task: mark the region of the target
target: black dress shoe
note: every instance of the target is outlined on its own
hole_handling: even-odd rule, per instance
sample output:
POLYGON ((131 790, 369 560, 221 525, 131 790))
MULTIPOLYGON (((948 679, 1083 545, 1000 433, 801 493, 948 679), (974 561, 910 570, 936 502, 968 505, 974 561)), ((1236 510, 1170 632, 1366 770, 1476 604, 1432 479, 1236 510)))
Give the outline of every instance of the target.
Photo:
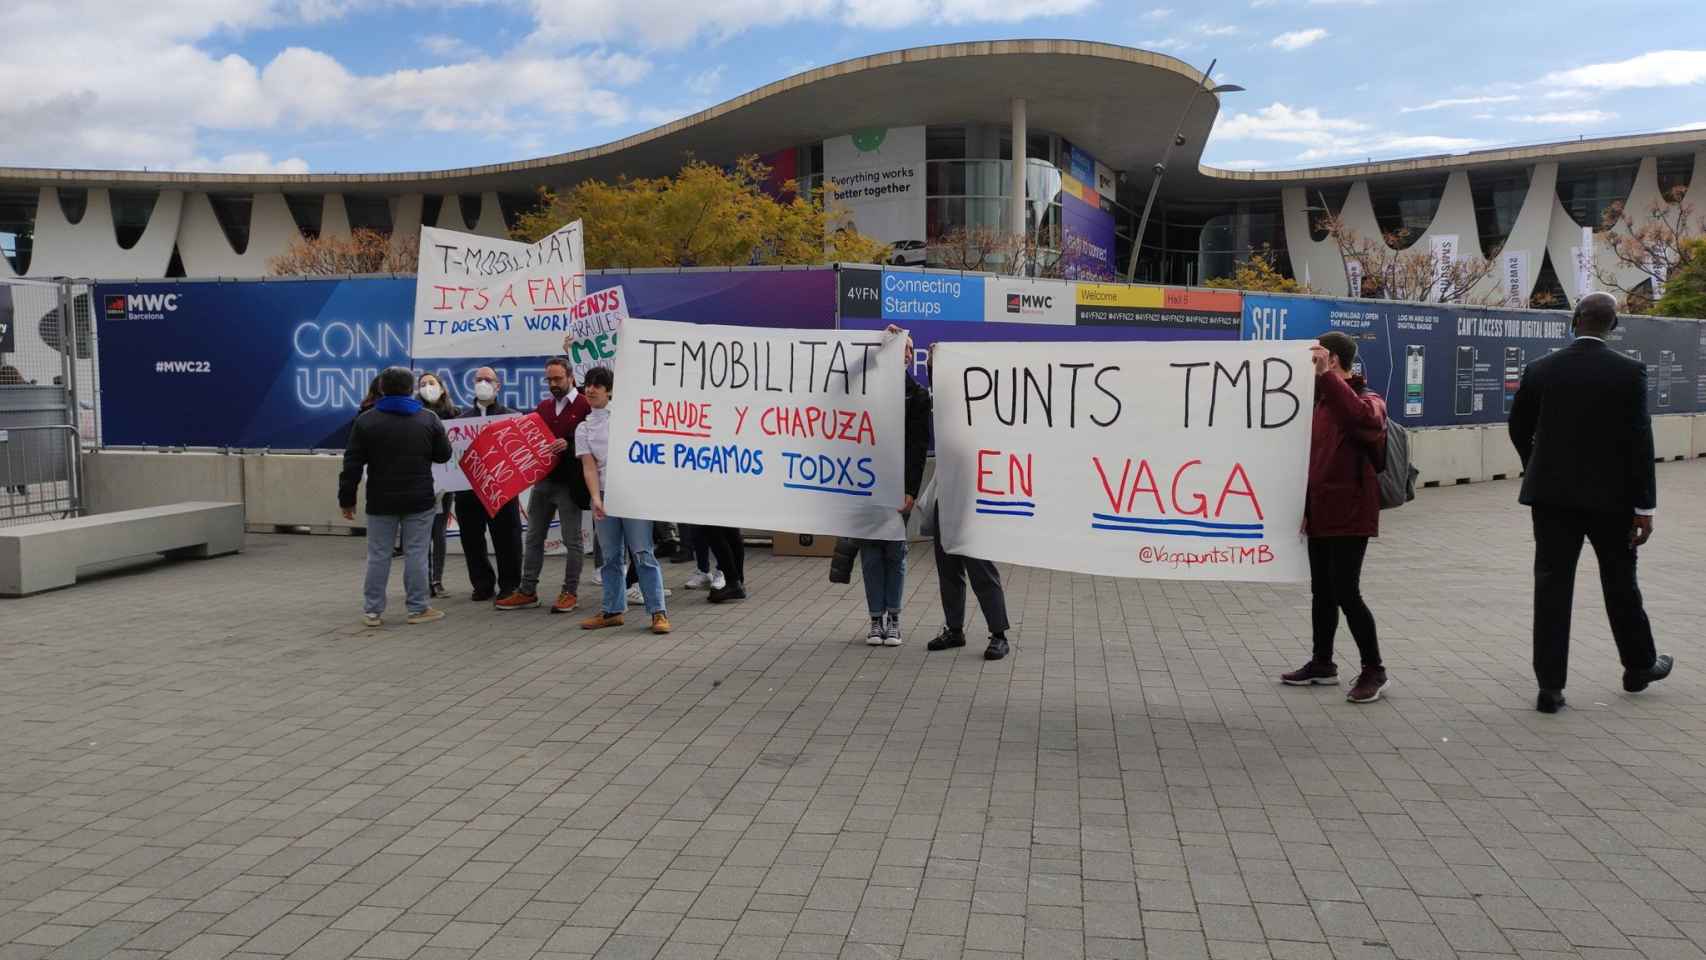
POLYGON ((1541 690, 1538 696, 1536 709, 1540 712, 1550 714, 1555 714, 1567 704, 1562 691, 1541 690))
POLYGON ((494 599, 494 592, 490 590, 477 590, 472 593, 471 598, 472 602, 488 602, 494 599))
POLYGON ((708 598, 710 603, 717 604, 743 601, 747 599, 747 594, 744 588, 744 584, 739 582, 728 582, 724 588, 710 591, 708 598))
POLYGON ((1626 692, 1639 692, 1647 688, 1650 683, 1665 679, 1672 672, 1674 661, 1670 655, 1659 655, 1651 667, 1645 670, 1624 672, 1623 685, 1626 692))
POLYGON ((1002 659, 1008 656, 1010 650, 1007 638, 1000 634, 991 637, 983 655, 985 661, 994 661, 1002 659))

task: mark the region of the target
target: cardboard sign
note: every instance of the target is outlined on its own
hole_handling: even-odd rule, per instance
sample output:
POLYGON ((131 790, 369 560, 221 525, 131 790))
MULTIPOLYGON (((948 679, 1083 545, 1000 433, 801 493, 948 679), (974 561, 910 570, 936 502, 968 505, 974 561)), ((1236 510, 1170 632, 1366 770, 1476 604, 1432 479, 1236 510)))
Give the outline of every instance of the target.
POLYGON ((576 221, 531 244, 422 226, 414 308, 412 354, 415 358, 545 356, 564 352, 565 337, 577 338, 577 330, 604 332, 612 316, 626 317, 625 298, 608 290, 588 297, 581 222, 576 221))
POLYGON ((463 472, 460 462, 466 451, 480 433, 490 426, 518 417, 518 413, 476 418, 459 418, 443 421, 452 449, 452 456, 450 462, 433 465, 434 487, 439 494, 471 490, 467 474, 463 472))
POLYGON ((494 516, 505 504, 551 472, 560 456, 551 449, 557 439, 542 418, 535 412, 497 422, 479 432, 460 459, 459 464, 468 481, 470 489, 479 497, 489 516, 494 516))
POLYGON ((774 330, 676 323, 634 318, 627 323, 615 371, 605 501, 609 515, 768 530, 783 521, 796 533, 895 540, 905 537, 898 509, 904 498, 904 338, 881 332, 774 330))
POLYGON ((1184 342, 1169 343, 938 343, 935 358, 935 432, 938 498, 944 547, 951 553, 1087 574, 1160 579, 1300 581, 1309 574, 1302 532, 1315 379, 1307 342, 1184 342))

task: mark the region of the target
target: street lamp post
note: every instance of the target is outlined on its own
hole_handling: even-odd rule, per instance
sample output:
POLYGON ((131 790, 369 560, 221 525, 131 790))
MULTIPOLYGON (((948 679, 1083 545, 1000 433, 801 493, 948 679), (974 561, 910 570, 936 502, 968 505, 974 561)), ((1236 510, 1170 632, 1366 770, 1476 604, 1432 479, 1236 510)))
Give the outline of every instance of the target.
MULTIPOLYGON (((1183 144, 1185 140, 1182 130, 1196 98, 1210 81, 1217 59, 1211 61, 1189 99, 1181 115, 1172 138, 1166 146, 1159 162, 1152 168, 1154 175, 1134 238, 1126 272, 1127 283, 1134 280, 1137 261, 1143 243, 1147 222, 1171 153, 1175 147, 1183 144)), ((1244 91, 1244 87, 1234 84, 1223 84, 1206 88, 1208 93, 1215 94, 1244 91)))

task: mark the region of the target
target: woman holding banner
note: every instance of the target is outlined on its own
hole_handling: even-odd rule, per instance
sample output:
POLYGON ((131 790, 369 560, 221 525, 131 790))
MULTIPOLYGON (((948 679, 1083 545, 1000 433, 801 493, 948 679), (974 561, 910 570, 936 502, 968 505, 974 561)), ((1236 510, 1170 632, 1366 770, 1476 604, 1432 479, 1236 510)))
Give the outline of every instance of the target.
MULTIPOLYGON (((868 609, 871 620, 866 642, 871 646, 900 646, 903 642, 899 625, 906 569, 907 543, 904 538, 897 541, 863 540, 858 543, 868 609)), ((905 373, 904 442, 905 447, 903 515, 908 515, 920 490, 929 444, 931 417, 931 395, 911 376, 916 351, 909 335, 904 355, 905 373)), ((892 334, 905 334, 898 326, 890 325, 886 331, 892 334)))
POLYGON ((611 369, 596 366, 586 372, 581 391, 592 411, 575 428, 574 449, 583 469, 601 554, 602 605, 600 612, 582 622, 582 629, 591 630, 623 625, 627 602, 624 581, 624 567, 630 550, 653 634, 669 634, 672 628, 665 609, 662 571, 653 551, 652 520, 607 516, 603 501, 609 440, 610 402, 614 378, 611 369))
MULTIPOLYGON (((435 512, 431 534, 430 579, 430 594, 432 598, 442 598, 448 595, 443 585, 443 576, 447 547, 447 523, 453 500, 453 494, 435 492, 435 512)), ((417 382, 417 396, 425 409, 444 421, 456 418, 459 413, 438 378, 433 373, 422 373, 417 382)))

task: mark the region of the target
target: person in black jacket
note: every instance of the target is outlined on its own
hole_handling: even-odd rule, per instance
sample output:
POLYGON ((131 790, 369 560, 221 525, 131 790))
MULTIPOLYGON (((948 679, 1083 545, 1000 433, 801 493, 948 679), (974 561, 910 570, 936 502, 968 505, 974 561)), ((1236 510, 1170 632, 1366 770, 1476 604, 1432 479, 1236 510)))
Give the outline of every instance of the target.
MULTIPOLYGON (((522 526, 519 496, 507 502, 494 517, 489 517, 478 496, 471 491, 459 491, 454 496, 454 507, 459 527, 459 535, 473 593, 471 599, 476 602, 488 602, 516 591, 520 582, 522 565, 522 526), (486 542, 489 533, 496 562, 496 574, 488 557, 486 542)), ((517 412, 500 403, 501 382, 494 368, 482 367, 474 372, 475 402, 460 414, 459 419, 475 419, 507 415, 517 412)))
MULTIPOLYGON (((900 646, 903 642, 899 624, 906 571, 907 543, 904 538, 898 541, 860 540, 859 550, 868 608, 871 621, 866 643, 872 646, 900 646)), ((904 480, 903 516, 908 516, 920 489, 929 443, 932 410, 930 393, 913 378, 911 372, 915 357, 913 340, 907 336, 905 349, 904 480)), ((890 334, 905 335, 899 327, 891 325, 886 329, 890 334)))
POLYGON ((1569 347, 1527 365, 1510 411, 1508 430, 1525 469, 1519 500, 1531 508, 1536 553, 1533 657, 1539 692, 1536 709, 1552 714, 1564 705, 1571 611, 1576 566, 1585 536, 1596 552, 1608 618, 1624 669, 1623 689, 1636 693, 1671 673, 1673 658, 1658 655, 1637 582, 1637 549, 1651 538, 1656 501, 1653 436, 1648 408, 1646 366, 1609 348, 1604 339, 1617 324, 1616 301, 1608 294, 1596 291, 1581 298, 1574 311, 1575 340, 1569 347))
POLYGON ((364 593, 364 624, 379 627, 385 606, 392 547, 401 527, 404 553, 404 580, 409 624, 440 620, 445 614, 429 606, 428 545, 435 510, 432 464, 449 462, 452 450, 440 418, 424 409, 414 396, 415 378, 407 367, 390 367, 380 375, 382 398, 369 410, 358 417, 352 428, 339 481, 338 499, 343 518, 354 520, 357 490, 365 470, 367 477, 366 503, 368 559, 364 593))

